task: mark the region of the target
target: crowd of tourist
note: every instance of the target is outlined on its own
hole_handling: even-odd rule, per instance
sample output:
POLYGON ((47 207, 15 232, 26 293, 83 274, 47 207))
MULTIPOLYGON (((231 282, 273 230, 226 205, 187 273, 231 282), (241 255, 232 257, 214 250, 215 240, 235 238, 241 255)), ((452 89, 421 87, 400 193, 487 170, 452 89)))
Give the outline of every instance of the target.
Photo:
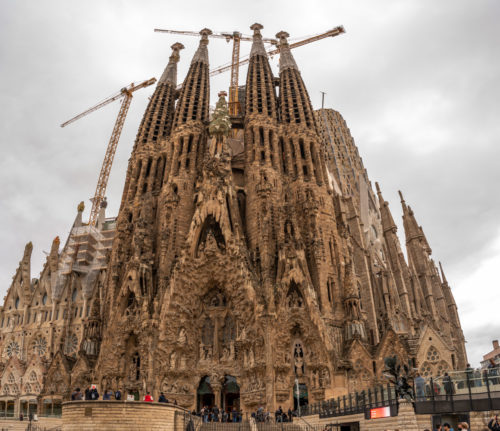
MULTIPOLYGON (((74 390, 71 395, 71 401, 78 401, 83 400, 90 401, 99 400, 100 396, 96 386, 92 385, 91 387, 85 389, 84 394, 79 387, 74 390)), ((122 400, 122 394, 120 390, 117 390, 114 392, 110 390, 105 390, 102 397, 102 400, 122 400)), ((153 402, 155 401, 153 397, 150 393, 151 392, 147 392, 143 397, 142 401, 149 402, 153 402)), ((163 392, 161 392, 157 402, 164 403, 168 403, 170 402, 166 397, 163 392)), ((139 401, 140 397, 139 392, 135 391, 134 393, 130 394, 133 398, 133 401, 139 401)), ((170 403, 177 405, 177 401, 174 400, 170 403)), ((127 401, 132 401, 132 398, 127 398, 127 401)))

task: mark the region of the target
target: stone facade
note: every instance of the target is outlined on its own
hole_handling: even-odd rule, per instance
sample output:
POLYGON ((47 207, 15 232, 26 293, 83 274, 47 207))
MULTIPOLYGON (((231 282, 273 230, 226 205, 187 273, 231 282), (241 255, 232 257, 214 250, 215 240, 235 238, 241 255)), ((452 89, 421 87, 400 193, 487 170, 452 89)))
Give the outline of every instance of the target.
POLYGON ((458 314, 449 285, 432 261, 430 246, 410 207, 402 200, 408 262, 403 255, 392 215, 379 187, 374 193, 351 134, 340 114, 330 110, 314 111, 297 65, 290 50, 285 32, 278 33, 281 59, 279 77, 273 76, 264 48, 259 24, 255 24, 244 98, 244 116, 229 117, 223 92, 211 117, 209 110, 208 28, 201 31, 201 40, 181 89, 176 91, 180 44, 172 45, 173 53, 144 114, 129 163, 120 210, 116 220, 101 219, 96 227, 82 225, 80 209, 66 246, 59 252, 59 241, 55 241, 39 280, 29 279, 29 244, 1 311, 0 345, 2 354, 1 399, 17 405, 24 396, 39 400, 68 399, 70 388, 91 384, 128 393, 151 391, 156 398, 161 391, 189 410, 212 402, 225 408, 239 407, 248 412, 262 405, 272 410, 278 405, 294 407, 293 385, 299 384, 301 402, 315 402, 382 382, 383 357, 394 354, 411 361, 425 374, 466 367, 466 354, 458 314), (47 347, 40 351, 40 336, 47 347))

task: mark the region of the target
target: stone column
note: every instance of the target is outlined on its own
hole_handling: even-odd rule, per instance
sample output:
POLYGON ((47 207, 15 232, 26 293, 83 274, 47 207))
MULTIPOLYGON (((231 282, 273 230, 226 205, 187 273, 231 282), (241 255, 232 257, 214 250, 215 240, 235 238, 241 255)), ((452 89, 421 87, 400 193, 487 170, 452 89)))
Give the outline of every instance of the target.
POLYGON ((416 414, 415 413, 412 403, 402 399, 399 402, 399 408, 397 420, 398 427, 406 431, 419 431, 416 414))

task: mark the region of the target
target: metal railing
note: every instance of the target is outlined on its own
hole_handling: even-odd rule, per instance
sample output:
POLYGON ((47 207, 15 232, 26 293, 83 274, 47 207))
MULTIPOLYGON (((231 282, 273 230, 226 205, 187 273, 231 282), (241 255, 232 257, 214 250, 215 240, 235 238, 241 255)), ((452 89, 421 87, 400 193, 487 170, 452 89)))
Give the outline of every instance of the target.
POLYGON ((342 416, 363 413, 372 408, 393 406, 393 408, 397 408, 398 401, 395 388, 388 384, 377 386, 371 388, 332 399, 310 404, 301 408, 301 416, 305 416, 318 414, 322 418, 342 416))
POLYGON ((482 370, 469 369, 464 371, 451 372, 446 375, 425 379, 425 382, 417 382, 415 385, 415 410, 417 414, 448 413, 458 411, 484 411, 500 409, 500 376, 497 368, 482 370))

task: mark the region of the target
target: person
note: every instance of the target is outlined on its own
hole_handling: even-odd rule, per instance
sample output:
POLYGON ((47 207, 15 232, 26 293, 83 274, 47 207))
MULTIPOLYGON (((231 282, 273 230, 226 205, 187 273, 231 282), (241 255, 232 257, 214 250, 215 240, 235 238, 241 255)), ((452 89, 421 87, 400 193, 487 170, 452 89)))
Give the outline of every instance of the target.
POLYGON ((288 410, 288 421, 291 422, 292 422, 293 418, 292 419, 293 414, 292 416, 292 411, 290 407, 288 410))
POLYGON ((122 395, 120 390, 116 390, 115 394, 114 394, 115 396, 115 400, 121 400, 121 397, 122 395))
POLYGON ((453 429, 449 423, 444 423, 443 426, 443 431, 453 431, 453 429))
POLYGON ((458 424, 458 429, 461 430, 468 430, 469 428, 468 424, 466 422, 462 422, 458 424))
POLYGON ((491 359, 490 357, 489 362, 487 369, 488 376, 490 379, 491 384, 498 384, 499 379, 498 378, 498 366, 492 358, 491 359))
POLYGON ((20 413, 19 420, 22 421, 24 420, 24 417, 23 413, 20 413))
POLYGON ((212 412, 213 422, 219 422, 219 410, 217 406, 215 404, 213 408, 212 407, 212 412))
POLYGON ((500 422, 497 414, 493 419, 492 418, 488 424, 488 429, 492 431, 500 431, 500 422))
POLYGON ((232 415, 232 422, 235 423, 237 422, 238 418, 238 414, 235 407, 234 406, 231 413, 232 415))
POLYGON ((470 365, 468 362, 465 370, 466 378, 466 380, 469 388, 470 386, 471 388, 475 386, 474 377, 474 370, 470 365))
POLYGON ((227 423, 228 421, 228 413, 225 409, 222 414, 222 422, 227 423))
POLYGON ((99 394, 96 387, 94 386, 93 386, 90 392, 90 396, 91 400, 98 400, 99 398, 99 394))
POLYGON ((203 422, 206 423, 208 423, 209 413, 208 407, 206 406, 204 406, 201 411, 201 414, 203 418, 203 422))
POLYGON ((158 402, 163 403, 168 403, 168 398, 167 400, 163 392, 161 392, 159 397, 158 402))
POLYGON ((91 400, 90 389, 88 388, 86 388, 84 394, 84 399, 87 400, 91 400))
POLYGON ((414 382, 415 380, 415 385, 417 400, 421 400, 425 398, 425 379, 418 373, 417 373, 414 382))
POLYGON ((105 390, 103 396, 103 400, 110 400, 111 398, 111 392, 109 390, 105 390))
POLYGON ((144 401, 147 402, 153 402, 153 398, 150 394, 150 391, 149 393, 148 391, 144 397, 144 401))
POLYGON ((71 400, 73 401, 82 400, 82 394, 79 387, 77 387, 73 393, 71 395, 71 400))
POLYGON ((435 431, 441 431, 442 429, 441 424, 437 424, 436 427, 435 431))
MULTIPOLYGON (((453 395, 454 391, 454 385, 452 380, 450 376, 445 371, 443 379, 443 383, 446 395, 446 400, 453 395)), ((444 423, 443 426, 444 428, 444 423)))

